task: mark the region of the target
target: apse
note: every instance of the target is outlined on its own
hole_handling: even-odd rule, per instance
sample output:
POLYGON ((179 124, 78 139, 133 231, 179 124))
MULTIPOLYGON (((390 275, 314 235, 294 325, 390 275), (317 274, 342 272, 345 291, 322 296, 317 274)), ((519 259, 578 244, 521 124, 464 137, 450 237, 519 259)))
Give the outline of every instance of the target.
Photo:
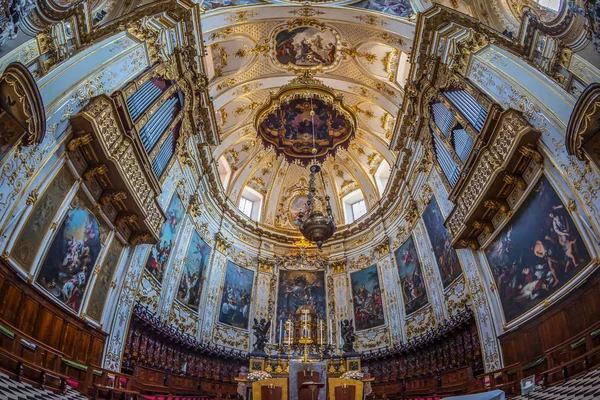
POLYGON ((8 0, 0 8, 0 398, 201 400, 216 399, 270 400, 471 399, 578 397, 583 391, 591 398, 599 391, 600 249, 599 81, 598 7, 591 1, 501 1, 341 0, 305 2, 289 0, 172 1, 8 0))

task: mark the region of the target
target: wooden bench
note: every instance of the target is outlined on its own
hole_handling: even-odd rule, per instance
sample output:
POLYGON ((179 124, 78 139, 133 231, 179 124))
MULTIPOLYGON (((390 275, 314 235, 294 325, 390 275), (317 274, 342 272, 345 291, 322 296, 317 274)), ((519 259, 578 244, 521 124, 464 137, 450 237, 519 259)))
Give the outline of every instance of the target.
POLYGON ((39 388, 51 390, 55 392, 64 394, 66 390, 66 386, 68 377, 55 371, 36 364, 17 356, 3 348, 0 347, 0 368, 12 378, 20 382, 25 382, 39 388))

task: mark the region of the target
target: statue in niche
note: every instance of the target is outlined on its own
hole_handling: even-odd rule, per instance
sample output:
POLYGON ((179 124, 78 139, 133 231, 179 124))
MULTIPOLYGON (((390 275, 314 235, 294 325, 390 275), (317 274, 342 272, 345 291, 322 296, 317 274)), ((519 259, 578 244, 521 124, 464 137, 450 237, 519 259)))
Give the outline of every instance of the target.
POLYGON ((268 332, 270 328, 271 322, 267 322, 265 318, 262 318, 259 322, 255 317, 254 321, 254 325, 252 327, 255 338, 253 347, 253 351, 259 353, 264 353, 265 346, 267 342, 267 338, 268 332))
POLYGON ((356 335, 354 333, 353 323, 352 320, 344 319, 341 323, 341 336, 344 341, 343 348, 342 348, 345 353, 354 353, 354 346, 353 344, 356 339, 356 335))

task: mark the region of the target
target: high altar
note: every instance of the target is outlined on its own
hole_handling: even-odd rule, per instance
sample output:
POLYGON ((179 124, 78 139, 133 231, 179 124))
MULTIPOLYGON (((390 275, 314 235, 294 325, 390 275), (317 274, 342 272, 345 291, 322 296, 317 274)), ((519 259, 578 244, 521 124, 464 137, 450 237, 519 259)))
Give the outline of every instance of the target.
MULTIPOLYGON (((276 338, 274 327, 269 324, 258 325, 264 336, 269 326, 270 342, 264 344, 264 349, 255 348, 250 360, 250 372, 264 371, 273 378, 251 382, 242 373, 238 379, 241 388, 239 392, 245 399, 262 400, 362 400, 364 381, 341 378, 344 373, 350 371, 360 372, 360 359, 355 353, 349 352, 343 353, 332 346, 333 340, 331 325, 316 314, 314 306, 309 301, 297 309, 296 313, 285 321, 280 321, 279 337, 276 338)), ((260 334, 255 326, 255 335, 259 342, 260 334)))

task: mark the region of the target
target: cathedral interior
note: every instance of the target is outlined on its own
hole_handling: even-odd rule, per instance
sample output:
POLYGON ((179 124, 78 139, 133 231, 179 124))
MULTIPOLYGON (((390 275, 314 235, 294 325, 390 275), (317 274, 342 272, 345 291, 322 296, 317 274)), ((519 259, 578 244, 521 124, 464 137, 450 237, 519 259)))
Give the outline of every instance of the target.
POLYGON ((71 0, 0 0, 0 399, 301 400, 600 399, 600 0, 71 0))

